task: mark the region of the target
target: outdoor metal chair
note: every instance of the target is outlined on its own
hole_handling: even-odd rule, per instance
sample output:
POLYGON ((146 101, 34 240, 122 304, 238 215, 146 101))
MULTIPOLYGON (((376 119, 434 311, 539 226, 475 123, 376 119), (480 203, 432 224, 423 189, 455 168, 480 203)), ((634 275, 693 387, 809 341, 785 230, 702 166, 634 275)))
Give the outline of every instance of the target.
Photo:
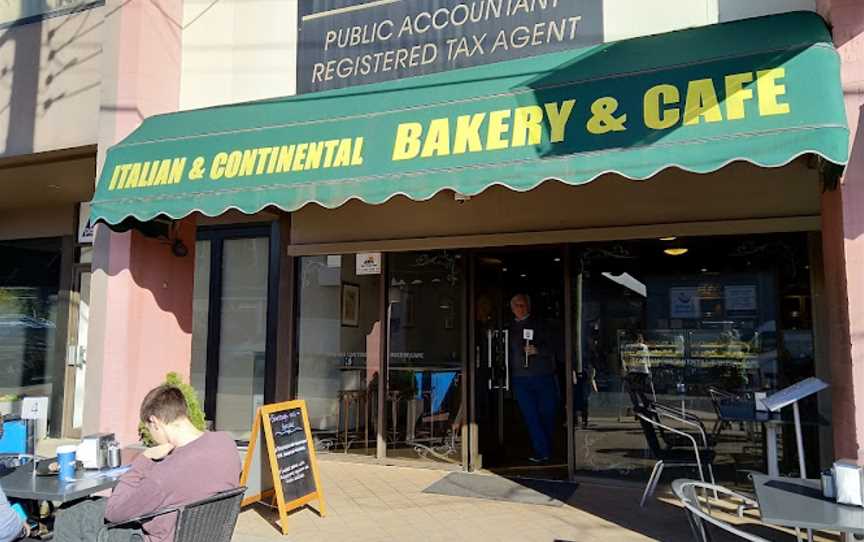
POLYGON ((743 509, 757 508, 758 504, 751 498, 740 494, 718 485, 687 479, 676 479, 672 484, 673 491, 676 496, 683 504, 694 538, 698 542, 711 542, 709 529, 711 525, 751 542, 768 542, 768 540, 744 531, 712 515, 710 506, 704 509, 697 493, 697 489, 710 490, 716 495, 720 494, 742 501, 737 507, 739 517, 743 516, 743 509))
POLYGON ((719 438, 720 433, 727 428, 731 429, 734 421, 738 423, 741 429, 745 431, 749 440, 753 440, 756 432, 752 419, 755 406, 755 400, 751 392, 733 393, 710 385, 708 388, 713 408, 717 417, 711 433, 719 438), (736 414, 731 421, 728 416, 730 412, 736 414))
POLYGON ((99 532, 97 542, 108 542, 110 530, 117 528, 134 528, 155 518, 172 514, 176 515, 175 537, 172 542, 230 542, 240 510, 241 501, 245 492, 246 487, 238 487, 189 504, 167 508, 122 522, 106 524, 99 532))
MULTIPOLYGON (((661 412, 654 408, 639 406, 633 408, 642 428, 652 457, 657 460, 642 496, 639 506, 644 507, 647 498, 653 494, 665 467, 683 467, 696 468, 699 474, 700 480, 705 481, 703 465, 708 470, 710 479, 714 483, 713 462, 716 455, 709 445, 703 429, 701 433, 701 446, 695 436, 665 423, 661 421, 661 412), (663 446, 657 434, 661 431, 674 435, 689 444, 685 447, 663 446)), ((683 418, 678 418, 670 412, 664 412, 662 416, 671 418, 683 424, 692 426, 692 422, 683 418)))

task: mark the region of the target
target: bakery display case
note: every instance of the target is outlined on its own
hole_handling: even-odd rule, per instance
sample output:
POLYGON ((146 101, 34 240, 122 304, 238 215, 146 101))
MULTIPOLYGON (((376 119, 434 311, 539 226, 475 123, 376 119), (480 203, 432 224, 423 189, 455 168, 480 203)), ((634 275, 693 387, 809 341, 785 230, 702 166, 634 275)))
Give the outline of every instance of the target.
POLYGON ((650 369, 666 366, 675 367, 685 367, 685 336, 683 330, 648 330, 632 332, 625 330, 618 330, 618 345, 624 373, 631 372, 643 372, 646 367, 650 369))
POLYGON ((757 338, 750 341, 741 340, 740 335, 736 330, 703 330, 688 330, 688 338, 689 358, 696 365, 703 368, 718 367, 738 368, 746 370, 758 368, 757 356, 759 347, 757 338))
POLYGON ((758 334, 750 340, 743 340, 737 330, 700 329, 696 330, 666 330, 618 331, 618 343, 623 373, 636 372, 650 372, 657 393, 702 394, 709 385, 720 385, 732 390, 760 383, 759 364, 760 347, 758 334))

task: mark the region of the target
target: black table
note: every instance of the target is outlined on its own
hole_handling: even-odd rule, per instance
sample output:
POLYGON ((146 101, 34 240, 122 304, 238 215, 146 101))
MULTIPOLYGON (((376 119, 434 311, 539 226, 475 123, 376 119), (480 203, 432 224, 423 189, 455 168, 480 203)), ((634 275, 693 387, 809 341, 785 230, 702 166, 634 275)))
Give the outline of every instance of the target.
POLYGON ((762 520, 766 523, 782 526, 856 534, 864 534, 864 508, 855 506, 839 504, 834 500, 823 497, 819 480, 772 477, 753 473, 753 482, 762 520))
POLYGON ((30 500, 59 502, 63 503, 84 498, 104 490, 111 489, 115 486, 120 475, 114 468, 103 471, 77 470, 76 479, 71 481, 61 481, 58 476, 33 476, 33 461, 18 468, 13 472, 0 479, 0 485, 7 497, 30 500))

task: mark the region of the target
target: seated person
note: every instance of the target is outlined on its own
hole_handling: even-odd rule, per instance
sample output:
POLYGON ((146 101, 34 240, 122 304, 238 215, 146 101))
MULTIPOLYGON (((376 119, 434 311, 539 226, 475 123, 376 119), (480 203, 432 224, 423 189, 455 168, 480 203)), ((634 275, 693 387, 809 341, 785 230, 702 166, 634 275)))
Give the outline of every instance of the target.
MULTIPOLYGON (((233 437, 223 432, 202 432, 195 428, 188 418, 187 405, 181 391, 174 386, 164 385, 149 391, 141 406, 140 418, 146 425, 157 446, 148 449, 134 460, 129 471, 122 476, 109 498, 84 501, 58 512, 54 536, 54 542, 79 542, 95 540, 104 522, 121 522, 165 508, 190 503, 239 486, 240 460, 233 437)), ((148 542, 165 542, 173 540, 176 519, 174 513, 143 523, 143 531, 128 529, 112 531, 111 541, 143 539, 148 542)))
POLYGON ((13 509, 10 505, 1 487, 0 490, 0 542, 10 542, 24 538, 29 536, 30 532, 29 526, 23 520, 13 509))

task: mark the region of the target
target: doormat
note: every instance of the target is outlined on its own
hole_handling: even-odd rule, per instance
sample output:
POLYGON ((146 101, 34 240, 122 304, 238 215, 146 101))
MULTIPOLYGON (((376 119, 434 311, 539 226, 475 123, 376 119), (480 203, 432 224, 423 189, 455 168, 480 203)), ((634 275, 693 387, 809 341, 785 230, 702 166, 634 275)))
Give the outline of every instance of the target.
POLYGON ((561 507, 572 497, 578 487, 578 483, 515 477, 505 478, 500 476, 453 472, 423 490, 424 493, 512 502, 525 504, 561 507))

